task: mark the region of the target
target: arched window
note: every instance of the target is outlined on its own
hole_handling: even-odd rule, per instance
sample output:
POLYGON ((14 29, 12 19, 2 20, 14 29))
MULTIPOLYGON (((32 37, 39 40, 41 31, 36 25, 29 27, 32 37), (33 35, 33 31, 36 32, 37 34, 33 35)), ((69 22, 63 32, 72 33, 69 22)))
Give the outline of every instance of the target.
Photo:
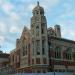
POLYGON ((39 26, 36 26, 36 36, 39 36, 39 26))
POLYGON ((36 54, 39 55, 40 55, 40 40, 36 40, 36 54))
POLYGON ((45 55, 45 40, 42 40, 42 54, 45 55))
POLYGON ((34 56, 34 41, 32 41, 32 53, 34 56))
POLYGON ((63 59, 71 60, 72 56, 72 49, 69 47, 67 48, 66 49, 63 53, 63 59))
POLYGON ((45 28, 44 26, 46 25, 42 24, 41 31, 42 34, 44 34, 44 29, 45 31, 44 27, 45 28))
POLYGON ((61 57, 61 47, 59 46, 58 45, 55 49, 55 56, 53 57, 60 59, 61 57))
POLYGON ((27 55, 27 46, 24 46, 23 49, 23 56, 27 55))

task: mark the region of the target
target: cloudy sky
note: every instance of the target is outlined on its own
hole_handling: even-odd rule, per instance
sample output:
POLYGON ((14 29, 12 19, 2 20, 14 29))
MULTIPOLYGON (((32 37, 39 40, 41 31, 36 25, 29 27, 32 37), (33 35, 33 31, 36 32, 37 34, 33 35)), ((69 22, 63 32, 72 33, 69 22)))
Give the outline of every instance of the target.
MULTIPOLYGON (((4 0, 0 0, 0 43, 1 47, 0 49, 4 51, 5 52, 9 52, 15 48, 16 40, 18 38, 20 38, 22 31, 24 26, 27 26, 29 29, 30 25, 30 19, 32 15, 32 9, 36 6, 37 2, 37 0, 4 0)), ((40 6, 44 7, 45 13, 47 20, 47 24, 49 28, 51 26, 52 28, 55 24, 59 24, 61 27, 61 29, 62 37, 65 38, 73 40, 75 40, 75 0, 38 0, 40 2, 40 6)))

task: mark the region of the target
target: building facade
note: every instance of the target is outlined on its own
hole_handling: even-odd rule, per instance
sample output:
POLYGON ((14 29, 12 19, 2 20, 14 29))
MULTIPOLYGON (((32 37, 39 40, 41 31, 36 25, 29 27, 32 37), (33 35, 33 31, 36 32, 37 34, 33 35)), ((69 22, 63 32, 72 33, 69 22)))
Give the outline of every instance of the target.
POLYGON ((48 37, 49 43, 48 41, 49 45, 49 59, 50 63, 49 61, 50 67, 51 72, 52 71, 56 70, 55 71, 63 72, 67 71, 70 72, 74 72, 75 70, 75 63, 73 57, 73 53, 75 50, 75 42, 74 41, 61 38, 53 37, 48 37), (51 65, 52 65, 52 66, 51 67, 51 65))
POLYGON ((45 14, 44 16, 44 11, 43 7, 40 6, 38 2, 36 7, 32 10, 33 16, 31 18, 31 25, 30 30, 26 27, 24 27, 21 37, 16 41, 16 46, 15 50, 11 51, 10 56, 10 65, 14 67, 16 72, 25 72, 30 73, 34 72, 32 73, 38 72, 38 73, 42 72, 46 73, 44 72, 57 71, 71 71, 71 72, 75 71, 75 63, 73 59, 72 54, 75 48, 75 41, 67 40, 68 39, 63 39, 61 36, 61 30, 59 25, 55 25, 54 28, 55 29, 51 28, 53 27, 47 28, 47 22, 45 14))
POLYGON ((9 71, 5 68, 9 66, 10 62, 9 63, 9 58, 10 54, 4 53, 1 51, 0 52, 0 72, 7 72, 9 71))

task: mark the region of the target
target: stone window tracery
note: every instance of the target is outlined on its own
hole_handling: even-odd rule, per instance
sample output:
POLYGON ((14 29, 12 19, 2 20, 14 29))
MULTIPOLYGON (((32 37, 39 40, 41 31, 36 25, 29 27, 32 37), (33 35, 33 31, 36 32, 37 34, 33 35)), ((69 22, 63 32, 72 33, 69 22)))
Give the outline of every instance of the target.
POLYGON ((36 64, 40 64, 40 58, 36 58, 36 64))
POLYGON ((27 46, 23 46, 23 50, 22 48, 23 52, 23 56, 27 55, 27 46))
POLYGON ((58 59, 61 58, 61 47, 60 46, 56 46, 55 50, 55 54, 54 57, 58 59))
POLYGON ((39 26, 36 26, 36 36, 39 36, 39 26))
POLYGON ((34 56, 34 41, 32 41, 32 53, 34 56))
POLYGON ((37 55, 40 55, 40 40, 36 40, 36 51, 37 55))
POLYGON ((42 40, 42 54, 45 55, 45 40, 42 40))
POLYGON ((67 48, 63 53, 63 59, 71 60, 72 56, 71 53, 72 53, 71 49, 72 50, 71 48, 67 48))

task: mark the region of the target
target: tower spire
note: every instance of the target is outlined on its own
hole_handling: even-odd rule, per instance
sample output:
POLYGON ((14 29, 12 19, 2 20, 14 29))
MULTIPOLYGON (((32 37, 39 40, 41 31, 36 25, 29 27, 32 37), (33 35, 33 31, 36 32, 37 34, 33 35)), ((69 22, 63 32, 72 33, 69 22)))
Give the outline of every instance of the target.
POLYGON ((37 1, 37 6, 39 6, 39 1, 37 1))

